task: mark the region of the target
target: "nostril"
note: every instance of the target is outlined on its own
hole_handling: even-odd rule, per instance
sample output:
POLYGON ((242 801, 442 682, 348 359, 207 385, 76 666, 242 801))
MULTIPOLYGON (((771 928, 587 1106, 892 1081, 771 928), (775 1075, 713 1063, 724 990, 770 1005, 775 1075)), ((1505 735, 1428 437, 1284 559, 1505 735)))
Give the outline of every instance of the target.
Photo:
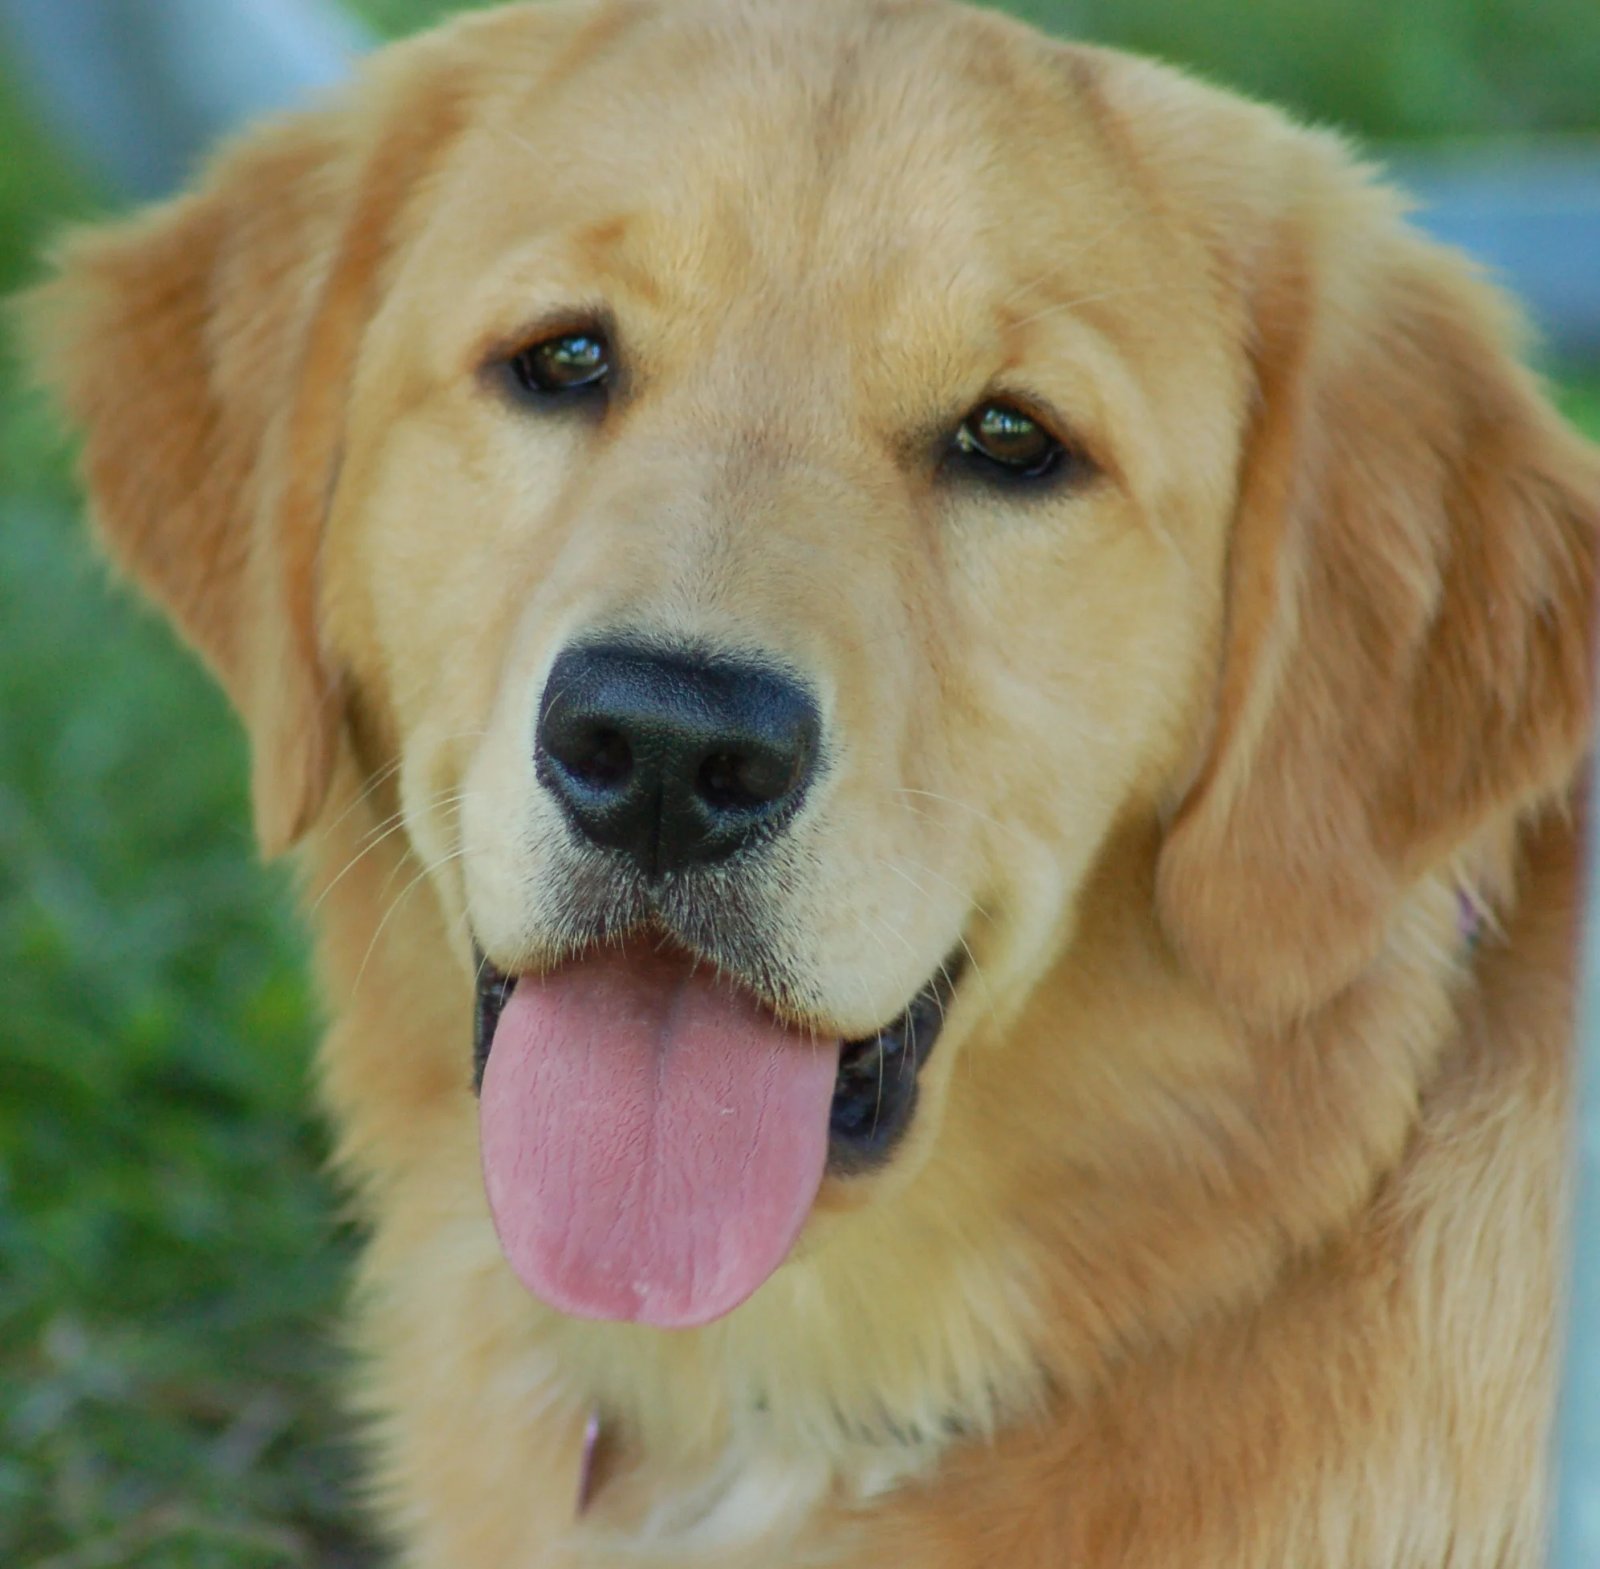
POLYGON ((568 744, 556 752, 557 759, 569 773, 588 785, 601 788, 611 788, 626 782, 633 769, 633 752, 628 738, 618 729, 608 726, 593 726, 568 740, 568 744))
POLYGON ((803 760, 794 754, 759 751, 721 751, 709 755, 700 766, 696 783, 699 797, 714 810, 745 811, 768 805, 787 795, 797 782, 803 760))

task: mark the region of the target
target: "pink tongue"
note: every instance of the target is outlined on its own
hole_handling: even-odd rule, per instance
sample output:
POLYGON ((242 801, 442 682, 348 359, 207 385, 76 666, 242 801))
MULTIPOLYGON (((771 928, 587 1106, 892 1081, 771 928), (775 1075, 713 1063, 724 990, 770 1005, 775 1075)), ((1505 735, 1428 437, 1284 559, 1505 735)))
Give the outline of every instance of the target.
POLYGON ((520 979, 497 1024, 482 1085, 480 1119, 483 1168, 490 1207, 503 1251, 524 1286, 551 1306, 577 1316, 681 1327, 704 1324, 730 1311, 754 1292, 785 1258, 806 1219, 822 1177, 839 1046, 784 1027, 738 990, 677 958, 609 952, 541 978, 520 979))

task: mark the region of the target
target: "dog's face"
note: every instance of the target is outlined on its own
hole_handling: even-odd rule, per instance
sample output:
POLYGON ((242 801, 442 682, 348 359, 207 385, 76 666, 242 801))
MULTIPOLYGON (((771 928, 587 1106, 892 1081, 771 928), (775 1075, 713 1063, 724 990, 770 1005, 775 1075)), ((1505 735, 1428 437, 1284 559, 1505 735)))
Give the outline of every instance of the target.
MULTIPOLYGON (((358 100, 235 155, 202 197, 68 267, 69 368, 110 340, 171 372, 149 410, 219 456, 205 477, 131 478, 114 411, 75 368, 107 533, 212 658, 255 728, 264 834, 285 842, 315 818, 341 736, 368 780, 394 776, 405 832, 477 991, 486 1178, 507 1254, 539 1293, 577 1313, 697 1323, 733 1308, 780 1263, 812 1208, 894 1202, 932 1153, 963 1054, 978 1057, 1071 940, 1079 892, 1116 827, 1172 829, 1158 891, 1174 942, 1219 991, 1259 1018, 1291 1017, 1369 963, 1406 881, 1450 853, 1480 817, 1566 767, 1587 714, 1583 635, 1546 647, 1472 609, 1441 519, 1491 513, 1492 466, 1467 471, 1493 433, 1512 467, 1549 476, 1578 462, 1515 383, 1473 286, 1408 237, 1329 145, 1173 78, 958 9, 838 3, 515 9, 400 53, 358 100), (1405 782, 1418 709, 1446 681, 1468 732, 1487 703, 1503 744, 1491 762, 1442 742, 1426 788, 1405 782), (1468 655, 1435 637, 1441 603, 1463 610, 1468 655), (1559 696, 1532 730, 1518 704, 1540 684, 1559 696), (150 554, 152 526, 190 542, 150 554), (1274 929, 1240 938, 1252 904, 1274 929)), ((1573 483, 1536 484, 1539 546, 1487 562, 1510 601, 1581 593, 1545 556, 1588 557, 1568 539, 1573 483)))
POLYGON ((1169 782, 1196 668, 1211 647, 1241 384, 1228 388, 1206 280, 1173 261, 1120 189, 1067 78, 1034 85, 1052 134, 1019 140, 963 28, 910 29, 828 100, 821 95, 834 19, 774 29, 771 15, 748 27, 800 57, 738 70, 714 28, 680 20, 638 24, 570 73, 506 96, 439 177, 439 201, 404 258, 365 353, 327 553, 328 580, 336 658, 383 707, 402 766, 409 825, 483 949, 500 965, 535 963, 651 922, 828 1034, 867 1035, 898 1015, 992 909, 1058 913, 1115 811, 1169 782), (617 746, 661 755, 614 760, 600 751, 610 730, 617 746), (573 122, 586 127, 578 144, 542 159, 573 122))
MULTIPOLYGON (((537 1094, 498 1086, 495 1040, 509 977, 572 987, 603 944, 664 1009, 697 961, 774 1011, 840 1068, 785 1106, 827 1134, 826 1166, 854 1189, 892 1158, 902 1179, 932 1138, 975 988, 1014 994, 1056 941, 1086 868, 1119 811, 1169 798, 1216 631, 1221 551, 1244 382, 1216 330, 1217 290, 1124 191, 1129 172, 1101 146, 1084 88, 1013 35, 934 11, 884 33, 846 22, 860 65, 840 75, 840 12, 793 17, 774 9, 637 17, 574 62, 495 92, 442 168, 364 345, 324 558, 327 643, 398 760, 407 830, 436 879, 467 964, 479 946, 487 1104, 537 1094)), ((619 1120, 618 1086, 562 1084, 568 1105, 590 1094, 619 1120)), ((553 1142, 513 1117, 509 1143, 553 1142)), ((701 1204, 716 1183, 685 1154, 701 1204)), ((798 1196, 801 1209, 817 1187, 813 1147, 798 1196)))

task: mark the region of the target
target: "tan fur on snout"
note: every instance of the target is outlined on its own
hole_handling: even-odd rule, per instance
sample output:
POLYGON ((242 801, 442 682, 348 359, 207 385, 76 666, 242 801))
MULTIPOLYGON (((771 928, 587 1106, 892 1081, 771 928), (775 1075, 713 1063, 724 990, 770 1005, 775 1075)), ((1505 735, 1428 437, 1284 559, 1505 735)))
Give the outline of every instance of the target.
POLYGON ((372 1228, 356 1314, 382 1521, 415 1569, 545 1569, 622 1564, 1050 1569, 1504 1569, 1540 1561, 1564 1197, 1579 770, 1588 742, 1599 463, 1520 368, 1506 307, 1464 262, 1423 240, 1338 142, 1160 69, 928 0, 691 0, 506 8, 392 49, 330 106, 253 132, 187 198, 70 243, 32 308, 39 358, 86 437, 86 474, 102 539, 215 668, 251 728, 263 843, 301 841, 332 1022, 321 1063, 342 1162, 372 1228), (565 1319, 530 1299, 503 1262, 484 1202, 471 1074, 472 940, 509 966, 556 963, 585 863, 534 765, 540 696, 562 650, 600 635, 724 649, 786 670, 817 699, 826 763, 784 832, 726 873, 701 929, 708 956, 738 970, 757 938, 771 1004, 827 1033, 874 1032, 954 953, 966 966, 904 1143, 878 1174, 828 1180, 796 1251, 748 1302, 708 1328, 679 1332, 565 1319), (997 484, 950 455, 961 421, 997 396, 1034 412, 1077 456, 1059 484, 997 484), (577 325, 607 332, 617 367, 604 410, 530 406, 502 370, 510 353, 577 325), (572 1512, 582 1423, 591 1408, 606 1419, 599 1493, 581 1522, 572 1512))

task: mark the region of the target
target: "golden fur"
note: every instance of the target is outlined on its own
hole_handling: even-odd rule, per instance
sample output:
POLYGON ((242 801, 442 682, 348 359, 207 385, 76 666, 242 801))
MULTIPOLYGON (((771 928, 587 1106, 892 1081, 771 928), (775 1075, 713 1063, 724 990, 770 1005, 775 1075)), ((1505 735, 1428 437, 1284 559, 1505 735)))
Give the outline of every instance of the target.
POLYGON ((930 0, 616 0, 489 11, 384 53, 346 95, 247 135, 190 195, 69 243, 30 309, 38 355, 78 424, 101 539, 210 662, 249 725, 262 844, 301 847, 331 1021, 320 1069, 342 1163, 372 1230, 357 1303, 361 1404, 373 1417, 379 1516, 414 1569, 636 1564, 1049 1569, 1508 1569, 1540 1560, 1564 1181, 1578 842, 1570 808, 1587 739, 1599 463, 1518 366, 1507 308, 1464 262, 1420 237, 1338 141, 1156 67, 930 0), (616 617, 773 648, 820 683, 845 764, 801 828, 806 860, 773 917, 808 980, 791 1004, 843 1032, 877 1027, 962 936, 973 954, 905 1147, 880 1177, 829 1180, 797 1252, 746 1305, 701 1331, 567 1321, 531 1300, 502 1261, 484 1204, 470 1076, 471 931, 514 950, 553 872, 525 744, 539 677, 572 629, 616 617), (1024 389, 1074 433, 1101 477, 1028 500, 948 478, 929 454, 991 388, 1024 389), (627 391, 599 426, 510 410, 478 368, 549 321, 605 310, 631 358, 627 391), (608 1429, 595 1507, 573 1519, 578 1432, 597 1402, 608 1429))

